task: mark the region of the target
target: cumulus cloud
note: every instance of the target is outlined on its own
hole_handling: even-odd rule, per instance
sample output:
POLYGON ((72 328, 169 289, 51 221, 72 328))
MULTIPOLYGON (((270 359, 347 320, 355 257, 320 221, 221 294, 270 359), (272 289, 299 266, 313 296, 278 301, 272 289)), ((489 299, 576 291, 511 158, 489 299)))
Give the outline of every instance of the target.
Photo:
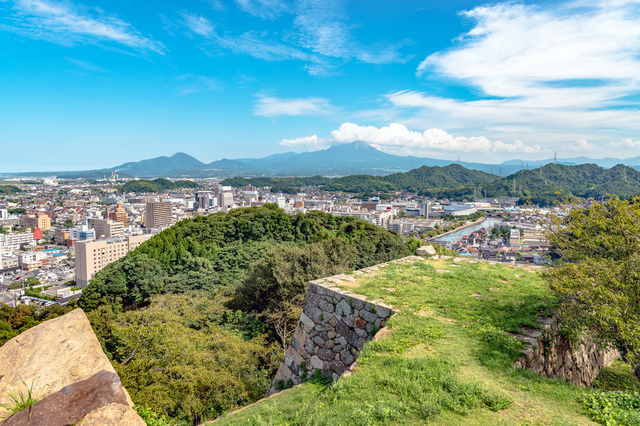
POLYGON ((67 2, 58 2, 46 0, 17 0, 13 8, 13 15, 10 24, 0 25, 0 29, 17 33, 29 37, 66 45, 77 43, 100 43, 109 42, 121 45, 137 51, 162 53, 166 50, 163 44, 144 36, 133 28, 130 24, 116 17, 107 15, 101 10, 97 9, 93 14, 84 10, 80 10, 67 2))
POLYGON ((441 129, 433 128, 422 132, 412 131, 402 124, 392 123, 388 126, 379 127, 371 126, 362 126, 351 123, 343 123, 338 129, 331 132, 331 137, 335 142, 344 143, 362 141, 380 146, 426 149, 432 149, 444 151, 483 152, 513 152, 536 153, 542 151, 538 145, 528 146, 518 140, 512 143, 506 143, 499 141, 492 141, 483 136, 468 137, 462 136, 454 136, 441 129))
POLYGON ((334 109, 326 99, 314 97, 302 98, 280 98, 269 96, 258 95, 258 98, 254 106, 254 115, 269 117, 282 116, 282 115, 293 116, 324 115, 331 113, 334 109))
POLYGON ((587 142, 585 139, 579 139, 571 143, 563 146, 560 148, 564 150, 577 151, 592 151, 592 150, 596 149, 596 146, 587 142))
POLYGON ((627 138, 625 138, 620 141, 612 142, 607 145, 611 148, 620 149, 640 149, 640 140, 634 140, 627 138))

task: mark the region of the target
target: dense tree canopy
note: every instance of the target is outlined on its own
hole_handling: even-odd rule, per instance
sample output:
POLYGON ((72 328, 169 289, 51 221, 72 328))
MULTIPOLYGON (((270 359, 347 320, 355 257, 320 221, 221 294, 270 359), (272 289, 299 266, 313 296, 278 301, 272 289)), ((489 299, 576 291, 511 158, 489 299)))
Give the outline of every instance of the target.
POLYGON ((576 335, 592 332, 600 343, 618 348, 625 359, 637 368, 640 364, 640 197, 628 201, 613 199, 601 204, 595 203, 588 207, 572 209, 566 216, 553 216, 548 239, 561 262, 547 274, 553 290, 559 298, 559 306, 557 312, 566 328, 576 335))
POLYGON ((185 188, 196 188, 200 186, 195 182, 186 180, 172 181, 162 178, 158 178, 153 180, 133 180, 128 182, 121 187, 121 192, 125 193, 129 192, 142 193, 154 193, 172 189, 185 188))

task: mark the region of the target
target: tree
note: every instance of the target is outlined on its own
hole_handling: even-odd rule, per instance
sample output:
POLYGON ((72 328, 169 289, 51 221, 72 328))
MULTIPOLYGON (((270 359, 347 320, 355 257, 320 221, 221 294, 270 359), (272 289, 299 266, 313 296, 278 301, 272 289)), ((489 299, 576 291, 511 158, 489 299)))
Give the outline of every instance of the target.
POLYGON ((583 208, 574 208, 565 216, 552 216, 548 234, 548 239, 555 253, 560 259, 556 267, 550 270, 547 275, 552 290, 560 300, 556 312, 566 330, 575 336, 590 332, 599 344, 612 346, 620 350, 624 360, 635 368, 636 375, 640 375, 640 197, 625 202, 615 198, 601 204, 595 203, 583 208))
POLYGON ((65 227, 69 228, 73 226, 73 221, 70 219, 66 219, 63 225, 65 227))

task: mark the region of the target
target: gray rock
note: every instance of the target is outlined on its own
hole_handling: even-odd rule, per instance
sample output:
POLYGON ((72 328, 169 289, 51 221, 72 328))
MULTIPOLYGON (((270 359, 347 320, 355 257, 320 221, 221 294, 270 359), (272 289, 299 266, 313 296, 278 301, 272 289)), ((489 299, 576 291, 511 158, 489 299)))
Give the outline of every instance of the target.
POLYGON ((436 255, 436 251, 433 246, 429 245, 425 246, 422 246, 417 249, 416 250, 416 255, 421 256, 431 256, 436 255))
POLYGON ((312 340, 317 346, 322 347, 324 346, 325 342, 320 336, 315 336, 312 340))
POLYGON ((323 367, 323 362, 318 356, 314 355, 310 360, 311 366, 314 370, 315 369, 321 370, 323 367))
POLYGON ((343 374, 346 369, 345 365, 340 361, 336 360, 335 360, 331 362, 330 363, 329 367, 332 372, 333 372, 339 376, 343 374))
POLYGON ((335 311, 342 316, 349 315, 353 312, 351 308, 345 299, 342 299, 337 305, 335 311))
POLYGON ((348 367, 349 366, 355 361, 355 357, 349 352, 350 351, 346 349, 340 352, 340 359, 343 364, 348 367))
POLYGON ((341 351, 342 351, 343 347, 342 345, 338 344, 336 345, 334 345, 332 349, 333 351, 333 352, 337 353, 341 351))
POLYGON ((361 317, 368 322, 375 323, 376 320, 378 320, 378 315, 372 312, 366 311, 368 310, 363 310, 361 313, 361 317))
POLYGON ((334 342, 340 345, 345 346, 347 345, 347 342, 345 337, 344 336, 340 336, 335 339, 334 338, 334 342))
POLYGON ((358 337, 359 337, 354 331, 350 331, 347 337, 347 342, 352 346, 356 347, 358 341, 358 337))
POLYGON ((349 331, 349 329, 345 323, 341 321, 341 322, 338 323, 335 328, 337 333, 342 336, 347 336, 349 331))
POLYGON ((318 353, 318 357, 322 360, 326 361, 330 361, 334 360, 335 356, 335 354, 332 350, 328 349, 320 349, 318 353))

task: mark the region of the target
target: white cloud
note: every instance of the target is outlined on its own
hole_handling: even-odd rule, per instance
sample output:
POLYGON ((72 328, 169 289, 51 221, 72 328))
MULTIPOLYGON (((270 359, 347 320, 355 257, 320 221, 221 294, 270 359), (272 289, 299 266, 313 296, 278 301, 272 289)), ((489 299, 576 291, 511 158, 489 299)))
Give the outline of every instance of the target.
POLYGON ((573 142, 574 143, 567 144, 561 147, 562 150, 577 151, 591 151, 597 148, 596 147, 596 146, 587 142, 585 139, 579 139, 573 142))
POLYGON ((348 23, 347 14, 343 7, 342 0, 300 0, 294 24, 298 31, 292 36, 300 46, 326 57, 337 58, 344 60, 356 60, 367 63, 379 64, 396 63, 405 63, 410 57, 402 55, 397 51, 402 45, 376 43, 365 46, 358 42, 353 34, 353 26, 348 23))
POLYGON ((580 0, 567 3, 548 2, 544 5, 525 5, 518 3, 503 3, 477 7, 461 14, 474 23, 472 29, 461 35, 452 48, 429 55, 418 67, 417 73, 430 81, 442 79, 455 80, 479 95, 473 100, 440 97, 430 94, 407 90, 388 94, 389 109, 368 112, 370 119, 377 116, 387 122, 391 119, 413 128, 443 127, 458 133, 477 132, 479 128, 490 139, 535 141, 550 150, 561 149, 566 145, 575 150, 603 147, 608 141, 620 138, 620 134, 637 140, 640 125, 637 97, 640 91, 640 10, 638 1, 605 1, 580 0), (581 139, 590 140, 589 144, 582 146, 573 142, 581 139))
POLYGON ((203 37, 210 37, 214 35, 214 31, 215 27, 212 22, 203 16, 199 16, 195 14, 184 12, 183 15, 183 21, 185 26, 194 33, 199 35, 203 37))
POLYGON ((291 11, 292 7, 292 2, 283 0, 236 0, 236 2, 242 10, 252 15, 265 20, 274 20, 291 11))
POLYGON ((294 139, 283 139, 279 144, 283 146, 299 147, 302 146, 313 149, 320 149, 328 147, 331 144, 327 140, 317 137, 317 135, 311 135, 313 136, 302 137, 294 139))
POLYGON ((640 149, 640 140, 634 140, 626 138, 624 140, 609 143, 608 145, 610 148, 619 149, 640 149))
POLYGON ((254 106, 254 115, 272 117, 285 115, 294 116, 325 115, 331 113, 334 109, 326 99, 314 97, 304 98, 289 98, 285 99, 268 96, 259 95, 257 101, 254 106))
POLYGON ((85 10, 81 10, 67 2, 57 2, 46 0, 17 0, 13 8, 12 24, 0 25, 0 29, 15 32, 29 37, 66 45, 77 43, 89 43, 112 42, 138 51, 163 53, 165 49, 163 44, 142 35, 129 24, 115 17, 105 15, 102 10, 96 8, 96 13, 92 14, 85 10))
POLYGON ((513 152, 536 153, 541 151, 540 146, 527 146, 518 140, 513 143, 506 143, 499 141, 491 141, 483 136, 468 137, 451 135, 442 129, 434 128, 422 132, 412 131, 402 124, 392 123, 388 126, 381 127, 369 126, 362 126, 351 123, 343 123, 338 129, 331 132, 331 138, 338 143, 345 143, 357 141, 362 141, 380 146, 395 147, 401 147, 405 149, 435 150, 446 151, 479 152, 513 152))

